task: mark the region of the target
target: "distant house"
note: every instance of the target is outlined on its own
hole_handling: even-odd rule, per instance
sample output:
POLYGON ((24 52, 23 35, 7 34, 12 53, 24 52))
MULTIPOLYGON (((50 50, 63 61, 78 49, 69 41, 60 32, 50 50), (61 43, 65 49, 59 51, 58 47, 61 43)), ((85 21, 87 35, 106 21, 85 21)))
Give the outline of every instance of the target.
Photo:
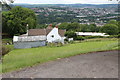
POLYGON ((107 33, 102 33, 92 32, 77 32, 75 33, 79 36, 110 36, 105 34, 107 33))
POLYGON ((26 32, 28 33, 18 36, 14 36, 13 40, 14 44, 14 47, 17 48, 30 48, 34 47, 45 46, 47 42, 48 43, 53 43, 60 42, 64 44, 64 40, 65 38, 64 33, 65 35, 66 30, 64 30, 58 29, 58 26, 57 26, 53 28, 52 29, 52 25, 50 25, 45 29, 31 29, 26 32))

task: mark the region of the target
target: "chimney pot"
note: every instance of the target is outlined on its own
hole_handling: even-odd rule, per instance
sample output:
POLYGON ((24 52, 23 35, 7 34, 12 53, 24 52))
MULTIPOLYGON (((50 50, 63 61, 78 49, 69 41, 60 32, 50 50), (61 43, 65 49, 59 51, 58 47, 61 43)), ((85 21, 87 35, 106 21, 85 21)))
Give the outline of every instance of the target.
POLYGON ((58 28, 58 25, 56 25, 56 28, 58 28))

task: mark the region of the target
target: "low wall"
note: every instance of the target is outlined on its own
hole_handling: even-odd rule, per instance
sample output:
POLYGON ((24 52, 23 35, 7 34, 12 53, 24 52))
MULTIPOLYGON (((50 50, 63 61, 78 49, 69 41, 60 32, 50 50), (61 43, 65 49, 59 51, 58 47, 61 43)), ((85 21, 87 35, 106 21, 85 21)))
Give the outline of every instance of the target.
POLYGON ((27 48, 31 48, 36 47, 45 46, 46 45, 46 41, 39 41, 31 42, 33 41, 29 42, 31 41, 27 42, 14 42, 14 48, 20 49, 27 48))

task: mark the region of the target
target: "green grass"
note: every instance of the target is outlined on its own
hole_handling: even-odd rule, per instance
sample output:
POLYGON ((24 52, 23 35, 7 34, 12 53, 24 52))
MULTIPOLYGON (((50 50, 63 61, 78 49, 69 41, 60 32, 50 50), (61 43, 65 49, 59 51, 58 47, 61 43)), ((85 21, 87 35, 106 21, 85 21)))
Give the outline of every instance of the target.
POLYGON ((56 60, 58 58, 63 58, 76 55, 78 54, 90 52, 97 51, 102 51, 107 50, 118 49, 116 48, 118 45, 118 41, 116 40, 112 40, 110 41, 106 40, 104 41, 100 41, 86 42, 71 44, 66 45, 61 47, 41 47, 37 48, 25 49, 15 49, 8 54, 4 56, 4 60, 2 66, 2 73, 7 72, 19 69, 26 67, 35 65, 36 64, 42 63, 52 60, 56 60))
POLYGON ((14 45, 4 45, 11 50, 14 50, 14 45))

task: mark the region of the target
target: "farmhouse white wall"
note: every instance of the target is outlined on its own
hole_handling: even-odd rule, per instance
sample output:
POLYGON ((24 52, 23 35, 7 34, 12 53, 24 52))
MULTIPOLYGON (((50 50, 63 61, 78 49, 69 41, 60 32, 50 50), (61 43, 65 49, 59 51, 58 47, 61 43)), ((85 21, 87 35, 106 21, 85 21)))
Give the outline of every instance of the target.
POLYGON ((60 36, 58 32, 58 28, 54 27, 56 28, 53 28, 49 34, 47 36, 47 42, 62 42, 63 41, 61 36, 60 36))
POLYGON ((13 38, 13 42, 17 42, 18 40, 18 36, 14 36, 13 38))
POLYGON ((32 41, 41 41, 46 40, 46 36, 42 35, 40 36, 22 36, 24 37, 18 36, 14 36, 13 38, 13 42, 19 42, 32 41))

